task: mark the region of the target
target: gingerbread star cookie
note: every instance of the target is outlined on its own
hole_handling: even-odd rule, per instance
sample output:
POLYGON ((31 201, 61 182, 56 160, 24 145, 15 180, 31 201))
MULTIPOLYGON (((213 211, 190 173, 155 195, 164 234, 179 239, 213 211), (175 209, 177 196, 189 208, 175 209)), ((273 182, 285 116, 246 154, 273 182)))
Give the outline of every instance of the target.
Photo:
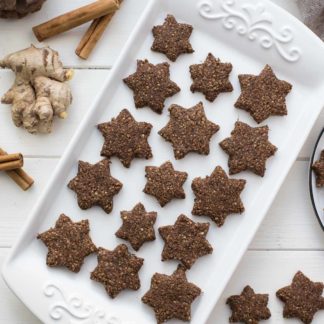
POLYGON ((240 198, 241 193, 245 187, 246 181, 242 179, 229 179, 225 172, 220 166, 217 166, 211 175, 203 179, 201 178, 195 178, 192 183, 192 189, 196 197, 195 198, 192 214, 198 216, 209 216, 219 227, 223 225, 227 216, 234 213, 240 213, 244 212, 244 206, 240 198))
POLYGON ((127 109, 123 109, 116 118, 113 118, 110 122, 99 124, 98 128, 102 134, 105 140, 101 153, 102 156, 109 158, 113 156, 117 156, 125 167, 130 167, 131 163, 134 158, 139 158, 150 159, 152 155, 151 147, 148 143, 148 138, 152 128, 151 124, 144 122, 137 122, 127 109))
POLYGON ((249 170, 260 176, 264 176, 266 169, 266 162, 268 158, 275 154, 277 148, 268 141, 268 134, 269 130, 268 126, 258 127, 254 128, 242 122, 236 122, 234 130, 231 133, 231 137, 228 138, 219 143, 221 147, 229 156, 228 164, 229 166, 229 174, 236 174, 245 170, 249 170))
POLYGON ((113 197, 122 189, 122 183, 112 177, 110 173, 109 160, 103 160, 95 164, 79 161, 77 176, 70 181, 68 185, 69 188, 76 192, 77 196, 78 204, 81 209, 88 209, 95 205, 100 206, 107 213, 111 213, 113 206, 113 197))
POLYGON ((159 131, 159 134, 167 141, 171 142, 174 150, 174 155, 176 159, 181 159, 186 156, 190 152, 195 152, 204 155, 209 155, 209 143, 213 135, 219 130, 219 126, 208 120, 205 114, 202 102, 201 102, 191 108, 187 109, 177 105, 172 105, 169 109, 170 115, 170 119, 167 125, 159 131))
POLYGON ((123 224, 120 228, 115 234, 118 237, 129 241, 134 250, 138 251, 142 245, 146 242, 155 240, 154 224, 155 224, 157 216, 157 212, 146 212, 145 208, 142 203, 138 203, 131 211, 121 211, 121 217, 123 224))
POLYGON ((51 228, 45 232, 37 235, 37 239, 40 239, 48 248, 47 260, 46 262, 48 266, 55 267, 64 266, 69 270, 76 273, 79 272, 83 263, 85 258, 92 253, 97 251, 96 247, 93 243, 89 235, 90 229, 88 220, 83 220, 79 222, 73 222, 68 216, 61 214, 56 223, 54 228, 51 228))
POLYGON ((91 274, 91 279, 104 285, 107 293, 111 298, 115 298, 121 291, 126 289, 137 290, 140 288, 140 280, 138 274, 139 271, 143 265, 144 259, 137 257, 133 254, 129 253, 127 246, 125 244, 121 244, 111 251, 103 248, 99 248, 98 253, 98 264, 94 271, 91 274))
POLYGON ((324 297, 322 296, 324 285, 322 282, 313 282, 302 273, 303 272, 298 271, 294 277, 291 285, 280 289, 276 294, 279 299, 285 303, 283 314, 283 318, 299 318, 303 323, 307 324, 311 323, 316 312, 324 309, 324 297))
POLYGON ((287 115, 286 98, 287 94, 291 91, 292 85, 287 82, 278 79, 269 65, 267 64, 259 76, 251 75, 239 75, 239 79, 242 91, 240 96, 235 104, 235 107, 245 110, 250 113, 256 122, 260 123, 273 115, 278 115, 280 116, 287 115))
POLYGON ((323 187, 324 185, 324 150, 322 150, 320 155, 320 159, 315 162, 312 166, 312 170, 313 170, 316 176, 316 186, 319 187, 323 187))
POLYGON ((192 92, 202 92, 207 100, 213 102, 221 92, 229 92, 233 91, 233 87, 229 80, 229 75, 232 70, 232 64, 228 63, 223 63, 218 59, 217 59, 210 53, 209 53, 204 63, 200 64, 191 65, 190 70, 191 76, 193 80, 193 83, 190 88, 192 92))
POLYGON ((194 222, 184 215, 180 215, 173 226, 164 226, 159 228, 159 232, 165 243, 162 254, 162 261, 169 260, 179 260, 186 268, 190 269, 197 259, 208 254, 212 253, 213 249, 206 238, 210 224, 208 223, 196 223, 194 222))
POLYGON ((168 14, 163 25, 153 27, 152 33, 153 31, 154 41, 151 50, 165 54, 172 62, 176 61, 179 56, 184 53, 193 53, 194 51, 189 41, 189 39, 194 28, 190 25, 177 22, 174 16, 168 14))
POLYGON ((173 198, 181 199, 185 199, 185 193, 182 187, 188 176, 189 175, 185 172, 176 171, 173 167, 172 163, 168 161, 164 163, 159 167, 151 166, 147 166, 145 169, 147 181, 146 185, 143 191, 147 194, 154 196, 158 201, 162 207, 169 203, 173 198))
POLYGON ((161 114, 163 110, 165 100, 179 92, 180 90, 177 84, 170 79, 170 70, 169 72, 170 65, 167 63, 163 63, 155 65, 151 64, 148 60, 137 60, 137 71, 123 80, 130 89, 133 90, 135 104, 136 108, 149 107, 156 113, 161 114))
POLYGON ((226 303, 229 305, 232 311, 232 315, 229 319, 229 323, 239 323, 237 322, 248 324, 258 324, 262 320, 268 320, 271 316, 270 310, 267 308, 269 296, 268 294, 255 294, 254 290, 250 286, 246 286, 242 291, 241 295, 234 295, 228 298, 226 303))
POLYGON ((142 302, 152 307, 155 313, 157 324, 161 324, 169 320, 174 319, 185 321, 191 321, 191 305, 196 298, 201 294, 201 290, 195 285, 187 280, 184 266, 179 266, 175 272, 171 275, 156 273, 152 276, 150 289, 142 298, 142 302))

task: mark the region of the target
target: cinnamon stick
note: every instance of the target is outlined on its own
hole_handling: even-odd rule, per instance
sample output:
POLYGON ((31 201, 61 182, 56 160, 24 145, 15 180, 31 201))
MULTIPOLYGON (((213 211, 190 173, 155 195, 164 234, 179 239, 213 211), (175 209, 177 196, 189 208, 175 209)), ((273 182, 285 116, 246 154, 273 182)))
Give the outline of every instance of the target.
MULTIPOLYGON (((75 52, 79 57, 83 59, 87 59, 103 34, 106 28, 112 19, 116 12, 112 12, 114 13, 111 13, 101 17, 94 20, 93 21, 90 26, 86 32, 83 36, 75 52)), ((123 0, 119 0, 119 4, 121 4, 123 0)))
MULTIPOLYGON (((34 181, 22 168, 19 168, 19 169, 7 171, 5 171, 8 176, 18 185, 24 190, 26 190, 30 188, 33 185, 34 181)), ((8 154, 3 150, 0 147, 0 156, 3 156, 8 154)))
POLYGON ((23 158, 22 154, 18 153, 16 154, 9 154, 1 156, 0 157, 0 171, 14 170, 22 167, 23 165, 23 158))
POLYGON ((33 27, 33 31, 37 39, 41 41, 76 27, 82 24, 92 20, 116 11, 119 7, 119 3, 118 0, 99 0, 95 2, 66 13, 41 24, 37 26, 33 27))

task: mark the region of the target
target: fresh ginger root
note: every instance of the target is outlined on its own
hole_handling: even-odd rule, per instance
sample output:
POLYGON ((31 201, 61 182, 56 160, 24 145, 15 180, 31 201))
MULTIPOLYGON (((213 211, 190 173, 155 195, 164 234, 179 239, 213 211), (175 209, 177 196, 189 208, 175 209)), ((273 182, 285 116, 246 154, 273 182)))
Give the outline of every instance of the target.
POLYGON ((2 98, 0 102, 12 105, 12 117, 14 124, 18 127, 24 127, 29 133, 50 133, 52 129, 53 120, 55 116, 63 119, 67 117, 67 109, 72 101, 72 96, 70 86, 65 81, 70 80, 73 76, 73 70, 68 70, 64 69, 57 52, 48 47, 41 48, 37 48, 31 45, 31 47, 11 54, 0 61, 0 67, 5 68, 10 68, 16 75, 15 81, 13 85, 2 98))

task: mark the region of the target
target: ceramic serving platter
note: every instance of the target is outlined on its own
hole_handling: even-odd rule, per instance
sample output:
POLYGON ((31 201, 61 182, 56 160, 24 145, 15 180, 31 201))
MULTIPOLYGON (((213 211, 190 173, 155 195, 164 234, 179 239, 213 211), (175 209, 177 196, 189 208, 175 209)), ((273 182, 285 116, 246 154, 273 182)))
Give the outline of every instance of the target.
POLYGON ((145 244, 137 255, 146 259, 140 272, 141 286, 139 291, 124 291, 114 300, 110 299, 101 285, 89 279, 89 275, 96 265, 96 256, 92 255, 86 259, 80 273, 75 274, 59 268, 46 267, 46 249, 42 242, 35 239, 36 235, 54 225, 60 213, 64 213, 74 220, 89 219, 92 237, 96 245, 111 249, 123 241, 116 238, 114 234, 121 224, 119 212, 123 210, 130 210, 137 202, 142 202, 148 211, 158 211, 157 227, 172 224, 181 212, 197 221, 209 221, 209 218, 191 216, 194 196, 191 190, 191 181, 196 177, 209 175, 218 164, 227 171, 227 155, 220 149, 218 142, 229 136, 236 120, 240 120, 253 126, 257 126, 249 114, 233 107, 240 93, 240 88, 237 76, 242 73, 259 74, 265 64, 270 64, 279 78, 293 83, 293 91, 287 96, 288 117, 271 117, 265 122, 270 128, 270 141, 279 148, 276 155, 268 160, 266 176, 262 178, 245 171, 234 177, 247 179, 247 185, 241 196, 245 206, 245 213, 228 217, 224 226, 218 229, 212 222, 207 238, 214 247, 213 254, 199 259, 187 274, 188 279, 200 287, 204 293, 192 304, 192 324, 201 324, 206 322, 210 313, 251 241, 303 144, 324 104, 324 59, 324 47, 321 41, 301 23, 281 9, 266 0, 151 0, 132 34, 117 63, 68 147, 47 188, 32 212, 26 226, 3 268, 4 279, 17 296, 45 323, 68 323, 151 324, 155 322, 153 310, 139 300, 149 288, 152 275, 156 272, 170 274, 175 270, 177 262, 160 262, 163 244, 159 234, 154 242, 145 244), (103 139, 96 127, 98 123, 108 121, 124 108, 128 108, 137 120, 150 122, 154 126, 149 140, 155 157, 148 161, 139 159, 133 162, 130 169, 125 169, 117 159, 112 158, 111 173, 124 184, 122 191, 115 197, 113 212, 108 216, 98 206, 85 211, 79 209, 74 192, 67 188, 68 181, 76 175, 78 159, 94 163, 101 159, 100 154, 103 139), (151 52, 150 48, 153 40, 151 30, 154 25, 161 24, 167 14, 172 14, 181 22, 186 22, 195 26, 191 41, 196 53, 182 56, 176 62, 171 64, 171 78, 183 89, 180 93, 167 100, 164 113, 160 116, 148 109, 135 109, 131 92, 121 80, 136 70, 136 59, 147 59, 155 64, 168 60, 161 54, 151 52), (191 154, 178 161, 174 160, 172 147, 156 133, 169 121, 167 107, 174 103, 187 107, 195 106, 199 101, 203 101, 207 117, 221 127, 210 143, 211 150, 208 156, 191 154), (234 64, 230 78, 235 90, 231 93, 221 94, 214 103, 207 102, 201 94, 192 94, 189 89, 191 82, 188 65, 202 62, 210 52, 223 61, 234 64), (176 169, 188 172, 189 176, 185 184, 186 199, 171 202, 162 209, 155 199, 142 193, 145 184, 144 169, 146 165, 159 165, 168 160, 172 161, 176 169))
POLYGON ((324 231, 324 187, 318 188, 316 185, 316 177, 314 171, 312 170, 312 166, 314 162, 320 159, 321 152, 324 148, 324 128, 320 133, 316 142, 310 162, 309 171, 309 184, 310 196, 316 217, 317 217, 321 227, 324 231))

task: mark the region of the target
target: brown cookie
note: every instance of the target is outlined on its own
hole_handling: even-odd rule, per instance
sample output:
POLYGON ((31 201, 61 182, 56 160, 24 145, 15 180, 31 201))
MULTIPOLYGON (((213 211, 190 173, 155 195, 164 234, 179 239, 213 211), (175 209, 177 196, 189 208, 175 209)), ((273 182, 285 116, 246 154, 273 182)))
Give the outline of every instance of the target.
POLYGON ((302 273, 303 272, 298 271, 294 277, 291 285, 283 288, 277 291, 276 295, 279 299, 285 303, 283 313, 283 318, 299 318, 303 323, 307 324, 311 323, 316 312, 324 309, 324 299, 322 296, 324 286, 322 282, 313 282, 302 273))
POLYGON ((236 174, 245 170, 249 170, 260 176, 264 176, 266 169, 266 162, 268 158, 275 154, 277 148, 268 141, 268 134, 269 130, 268 126, 258 127, 254 128, 242 122, 236 122, 234 130, 231 133, 231 137, 228 138, 219 143, 221 147, 229 156, 228 164, 229 168, 229 174, 236 174))
POLYGON ((113 251, 107 250, 103 248, 99 248, 98 253, 98 265, 91 274, 91 279, 104 285, 107 293, 111 298, 115 298, 121 291, 126 289, 137 290, 140 288, 140 281, 138 273, 143 264, 144 259, 137 257, 133 254, 129 253, 127 246, 124 244, 119 244, 113 251))
POLYGON ((320 155, 320 159, 316 161, 315 162, 312 166, 312 170, 313 170, 316 176, 316 186, 319 187, 323 187, 324 185, 324 150, 322 150, 320 155))
POLYGON ((152 34, 153 32, 154 40, 151 50, 162 53, 166 55, 170 60, 174 62, 181 54, 186 53, 193 53, 194 51, 189 41, 189 39, 192 33, 193 29, 191 25, 179 23, 176 21, 175 17, 168 14, 163 25, 153 27, 152 34))
POLYGON ((101 151, 101 155, 109 158, 113 156, 117 156, 125 167, 130 167, 131 163, 134 158, 140 158, 149 159, 153 157, 150 145, 148 143, 148 138, 152 128, 151 124, 144 122, 136 122, 136 121, 127 109, 123 109, 116 118, 113 118, 110 122, 99 124, 98 128, 102 134, 105 140, 103 147, 101 151))
POLYGON ((190 321, 191 317, 191 305, 196 298, 201 294, 201 290, 195 285, 189 282, 186 277, 184 266, 178 266, 177 270, 172 275, 168 275, 157 273, 154 274, 151 280, 151 286, 149 291, 142 297, 142 301, 153 308, 157 322, 157 324, 161 324, 169 320, 174 319, 185 321, 190 321))
POLYGON ((245 187, 246 181, 242 179, 229 179, 225 172, 220 166, 217 166, 211 175, 203 179, 201 178, 195 178, 192 183, 192 189, 195 195, 194 206, 192 212, 193 215, 210 217, 219 227, 223 225, 227 216, 234 213, 240 213, 244 212, 244 206, 240 198, 241 193, 245 187))
POLYGON ((185 199, 185 193, 182 187, 188 176, 187 172, 182 172, 174 170, 172 163, 168 161, 168 162, 163 163, 160 167, 148 166, 145 169, 147 181, 146 185, 143 191, 147 194, 154 196, 158 201, 162 207, 169 203, 173 198, 181 199, 185 199))
POLYGON ((167 125, 159 131, 159 134, 167 141, 171 142, 174 150, 174 155, 176 159, 181 159, 190 152, 195 152, 204 155, 209 155, 209 143, 213 135, 219 130, 219 126, 208 120, 205 114, 203 105, 201 102, 191 108, 187 109, 177 105, 172 105, 169 109, 170 115, 170 119, 167 125))
POLYGON ((69 270, 76 273, 79 272, 83 264, 85 257, 98 250, 93 243, 89 235, 90 229, 88 220, 84 220, 74 223, 68 216, 61 214, 56 223, 54 228, 51 228, 45 232, 37 235, 37 239, 41 239, 48 248, 47 261, 47 266, 54 267, 64 266, 69 270))
POLYGON ((134 250, 138 251, 142 245, 146 242, 155 240, 154 224, 155 224, 157 216, 157 212, 146 212, 145 208, 142 203, 138 203, 131 211, 122 211, 121 216, 123 224, 120 228, 115 234, 118 237, 129 241, 134 250))
POLYGON ((180 89, 176 83, 170 80, 170 70, 169 72, 170 65, 167 63, 163 63, 155 65, 148 62, 148 60, 137 60, 137 71, 123 80, 126 84, 134 93, 134 99, 136 108, 149 107, 156 113, 161 114, 164 107, 164 103, 167 98, 172 96, 180 91, 180 89))
POLYGON ((221 92, 229 92, 233 91, 233 87, 229 80, 229 75, 232 70, 232 64, 228 63, 223 63, 218 59, 217 59, 210 53, 209 53, 204 63, 200 64, 191 65, 190 70, 191 76, 193 80, 193 83, 190 88, 192 92, 202 92, 207 100, 213 102, 221 92))
POLYGON ((250 286, 246 286, 242 291, 241 295, 234 295, 228 298, 226 303, 229 305, 232 311, 232 315, 229 319, 229 323, 239 323, 237 322, 248 324, 258 324, 262 320, 268 320, 271 316, 270 310, 267 308, 269 296, 268 294, 255 294, 254 290, 250 286))
POLYGON ((68 185, 69 188, 76 192, 77 196, 78 204, 81 209, 88 209, 95 205, 101 206, 106 213, 111 213, 113 206, 113 197, 122 189, 122 183, 112 177, 110 173, 109 160, 103 160, 93 165, 87 162, 79 161, 77 176, 70 181, 68 185))
POLYGON ((235 105, 235 107, 248 111, 257 123, 259 123, 265 120, 272 115, 278 115, 280 116, 287 115, 287 111, 285 98, 292 88, 292 85, 287 82, 278 79, 269 65, 267 64, 259 76, 251 75, 239 75, 239 79, 242 92, 235 105))
POLYGON ((210 224, 208 223, 196 223, 194 222, 184 215, 180 215, 173 226, 164 226, 159 228, 159 232, 165 243, 162 254, 162 261, 169 260, 179 260, 186 268, 190 269, 197 259, 208 254, 212 253, 213 249, 206 238, 210 224))

